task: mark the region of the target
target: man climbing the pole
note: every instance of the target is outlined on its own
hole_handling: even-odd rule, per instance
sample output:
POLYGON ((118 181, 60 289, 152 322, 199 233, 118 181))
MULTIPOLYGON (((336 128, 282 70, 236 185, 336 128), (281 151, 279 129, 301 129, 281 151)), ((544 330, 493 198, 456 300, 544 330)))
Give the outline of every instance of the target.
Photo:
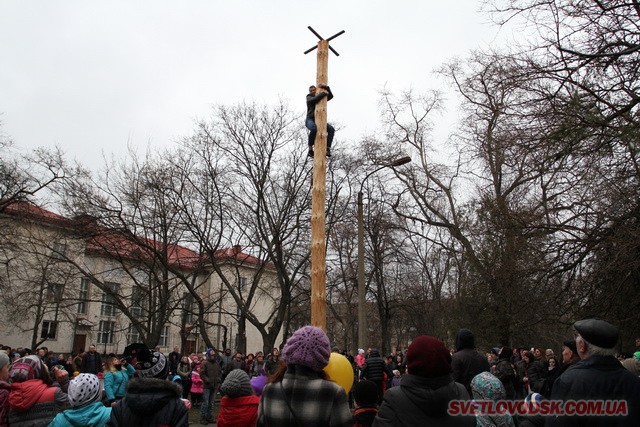
MULTIPOLYGON (((314 145, 317 131, 317 127, 315 121, 315 110, 316 104, 326 96, 328 101, 332 99, 333 95, 329 86, 324 84, 319 84, 321 91, 313 85, 309 87, 309 92, 306 97, 307 111, 305 126, 310 130, 308 142, 309 147, 308 156, 313 158, 314 154, 314 145)), ((331 146, 335 130, 331 125, 327 123, 327 131, 328 135, 327 140, 326 156, 331 158, 331 146)))

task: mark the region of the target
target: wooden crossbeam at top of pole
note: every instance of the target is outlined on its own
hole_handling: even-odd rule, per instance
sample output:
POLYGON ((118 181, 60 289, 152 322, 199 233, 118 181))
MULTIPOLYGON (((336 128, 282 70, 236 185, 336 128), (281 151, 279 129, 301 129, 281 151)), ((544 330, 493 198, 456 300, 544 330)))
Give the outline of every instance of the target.
MULTIPOLYGON (((326 39, 327 42, 332 40, 345 33, 345 30, 343 30, 326 39)), ((325 40, 310 26, 308 26, 308 29, 321 41, 325 40)), ((318 47, 317 45, 305 51, 304 54, 307 54, 316 49, 318 47)), ((334 49, 330 46, 328 46, 329 50, 335 54, 337 56, 339 56, 339 53, 334 49)))

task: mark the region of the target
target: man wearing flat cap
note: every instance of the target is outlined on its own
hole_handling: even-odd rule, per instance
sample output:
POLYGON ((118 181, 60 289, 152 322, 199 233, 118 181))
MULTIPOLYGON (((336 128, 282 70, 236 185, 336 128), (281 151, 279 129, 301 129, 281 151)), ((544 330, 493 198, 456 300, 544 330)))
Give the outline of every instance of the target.
POLYGON ((599 400, 607 401, 618 400, 625 400, 628 411, 627 416, 599 416, 593 415, 583 416, 560 416, 547 418, 547 426, 640 426, 640 379, 625 369, 615 357, 615 352, 614 348, 618 340, 618 331, 616 327, 605 321, 596 319, 586 319, 574 323, 575 345, 580 361, 569 367, 554 383, 550 400, 573 400, 577 401, 586 400, 592 401, 599 400))

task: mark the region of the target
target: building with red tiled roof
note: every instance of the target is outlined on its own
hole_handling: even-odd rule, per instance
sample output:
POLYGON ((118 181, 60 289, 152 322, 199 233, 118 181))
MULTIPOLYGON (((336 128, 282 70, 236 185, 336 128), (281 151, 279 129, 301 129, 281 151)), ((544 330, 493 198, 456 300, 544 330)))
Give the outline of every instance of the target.
POLYGON ((6 207, 0 215, 0 228, 7 237, 0 258, 8 267, 0 285, 11 290, 0 304, 4 317, 0 323, 0 343, 15 346, 45 345, 56 352, 68 353, 95 343, 100 351, 107 353, 121 353, 125 346, 140 339, 139 327, 159 319, 163 322, 154 330, 159 333, 159 347, 166 352, 177 346, 188 352, 201 351, 205 346, 197 322, 199 314, 194 297, 184 285, 187 281, 203 302, 203 316, 209 326, 206 331, 215 346, 234 348, 236 343, 246 342, 247 351, 263 350, 262 338, 257 329, 247 322, 245 335, 238 337, 238 308, 229 291, 230 285, 241 294, 243 287, 250 286, 256 277, 257 295, 249 308, 258 317, 267 319, 276 302, 269 296, 269 289, 276 281, 275 270, 257 257, 244 253, 239 246, 214 251, 212 258, 176 243, 164 243, 101 226, 96 219, 86 215, 69 218, 26 202, 16 202, 6 207))

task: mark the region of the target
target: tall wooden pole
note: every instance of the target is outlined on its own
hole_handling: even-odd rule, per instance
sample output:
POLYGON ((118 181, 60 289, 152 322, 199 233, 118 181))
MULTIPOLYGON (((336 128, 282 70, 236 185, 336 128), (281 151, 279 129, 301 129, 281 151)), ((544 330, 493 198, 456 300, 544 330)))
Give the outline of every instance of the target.
MULTIPOLYGON (((317 129, 314 145, 314 162, 312 196, 311 231, 311 324, 321 328, 326 331, 326 261, 325 218, 326 168, 327 128, 327 98, 323 97, 315 106, 315 122, 317 129)), ((320 40, 317 45, 304 52, 306 54, 317 48, 317 79, 316 86, 318 91, 322 91, 321 85, 326 85, 328 81, 328 52, 330 51, 339 56, 338 52, 330 46, 329 42, 344 33, 344 29, 325 40, 309 25, 308 29, 320 40)))
MULTIPOLYGON (((315 143, 315 148, 312 195, 311 235, 311 324, 326 330, 326 261, 325 218, 326 168, 327 123, 327 98, 325 97, 315 105, 315 121, 317 128, 315 143)), ((317 61, 317 89, 322 90, 319 85, 328 83, 328 40, 320 40, 318 44, 317 61)))

